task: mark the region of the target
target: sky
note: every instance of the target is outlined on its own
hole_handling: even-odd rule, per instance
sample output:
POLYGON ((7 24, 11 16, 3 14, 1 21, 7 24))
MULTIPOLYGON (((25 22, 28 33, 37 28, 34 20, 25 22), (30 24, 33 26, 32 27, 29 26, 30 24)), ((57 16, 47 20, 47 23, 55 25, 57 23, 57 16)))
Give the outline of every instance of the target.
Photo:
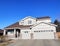
POLYGON ((29 16, 36 17, 50 16, 53 23, 55 19, 56 19, 60 20, 60 1, 58 0, 0 0, 0 29, 4 29, 3 28, 12 24, 24 18, 25 17, 29 16))

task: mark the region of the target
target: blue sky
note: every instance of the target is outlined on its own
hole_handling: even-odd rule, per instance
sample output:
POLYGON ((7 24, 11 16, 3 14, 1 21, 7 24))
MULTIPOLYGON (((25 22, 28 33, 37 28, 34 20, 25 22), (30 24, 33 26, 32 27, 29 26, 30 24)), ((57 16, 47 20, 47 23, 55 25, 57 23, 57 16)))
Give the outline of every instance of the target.
POLYGON ((11 25, 11 24, 16 22, 27 16, 38 17, 46 16, 50 16, 52 20, 52 23, 55 19, 59 19, 60 17, 60 1, 58 0, 0 0, 0 27, 1 29, 9 25, 11 25))

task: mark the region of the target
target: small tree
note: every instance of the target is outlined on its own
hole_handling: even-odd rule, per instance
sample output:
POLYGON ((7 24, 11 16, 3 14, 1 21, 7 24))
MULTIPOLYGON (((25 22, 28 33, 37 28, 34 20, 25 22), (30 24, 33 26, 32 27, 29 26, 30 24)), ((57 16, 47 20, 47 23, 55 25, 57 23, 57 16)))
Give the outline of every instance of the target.
POLYGON ((56 19, 54 22, 54 24, 59 25, 59 21, 56 19))
POLYGON ((55 23, 57 25, 56 30, 58 32, 60 32, 60 23, 57 19, 54 21, 54 25, 55 23))

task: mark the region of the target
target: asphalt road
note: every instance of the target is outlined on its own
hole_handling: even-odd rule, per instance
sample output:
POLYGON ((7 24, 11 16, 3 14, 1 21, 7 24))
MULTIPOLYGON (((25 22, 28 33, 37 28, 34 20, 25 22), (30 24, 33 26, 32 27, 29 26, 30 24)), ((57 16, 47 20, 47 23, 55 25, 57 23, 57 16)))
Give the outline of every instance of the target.
POLYGON ((6 46, 60 46, 60 40, 14 40, 17 41, 6 46))

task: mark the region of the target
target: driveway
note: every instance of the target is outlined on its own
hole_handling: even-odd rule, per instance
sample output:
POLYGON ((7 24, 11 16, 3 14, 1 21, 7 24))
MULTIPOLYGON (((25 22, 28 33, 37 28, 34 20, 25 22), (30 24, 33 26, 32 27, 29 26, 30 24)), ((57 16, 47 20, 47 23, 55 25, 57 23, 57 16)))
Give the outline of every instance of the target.
POLYGON ((60 46, 60 40, 14 40, 17 41, 6 46, 60 46))

